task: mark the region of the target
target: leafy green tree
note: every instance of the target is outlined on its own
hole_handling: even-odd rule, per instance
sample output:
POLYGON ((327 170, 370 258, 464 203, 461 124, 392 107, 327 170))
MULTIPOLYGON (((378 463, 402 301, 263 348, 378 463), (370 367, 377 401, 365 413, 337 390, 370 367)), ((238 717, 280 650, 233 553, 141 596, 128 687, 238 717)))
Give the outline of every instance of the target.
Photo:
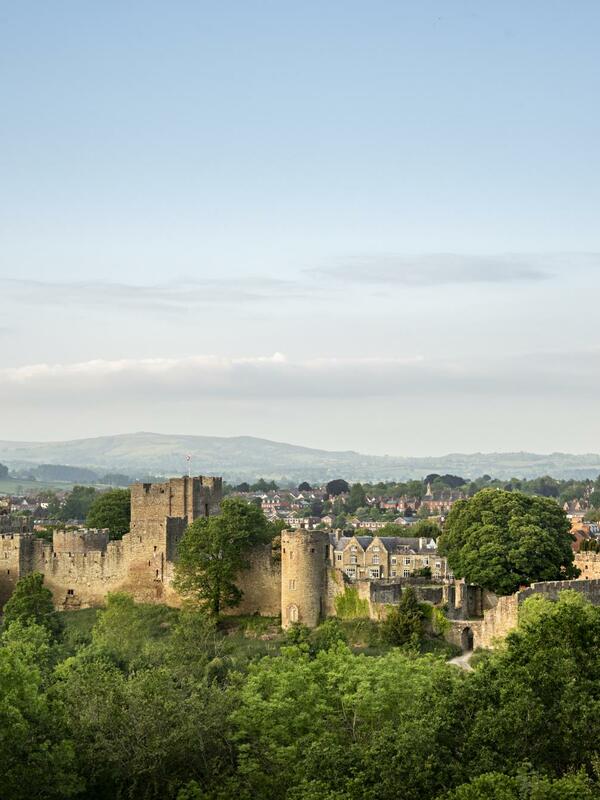
POLYGON ((90 528, 108 528, 111 540, 121 539, 124 533, 129 532, 131 512, 131 497, 129 489, 116 488, 98 495, 93 501, 88 511, 86 523, 90 528))
POLYGON ((361 483, 356 483, 351 486, 349 496, 346 503, 346 508, 350 513, 354 513, 357 509, 366 505, 366 493, 361 483))
POLYGON ((29 800, 35 797, 49 800, 74 797, 84 786, 78 774, 74 746, 69 737, 62 708, 51 699, 45 689, 45 670, 40 664, 47 664, 50 642, 47 630, 34 624, 24 625, 18 621, 12 623, 3 635, 0 650, 0 757, 1 795, 4 800, 29 800))
POLYGON ((600 793, 597 786, 584 771, 556 779, 523 773, 513 776, 500 773, 487 773, 479 776, 470 782, 443 796, 438 800, 598 800, 600 793))
POLYGON ((410 644, 417 646, 423 634, 423 614, 418 603, 414 589, 409 586, 402 590, 399 604, 391 609, 382 624, 380 630, 382 641, 395 646, 410 644))
POLYGON ((135 603, 132 597, 125 593, 109 593, 105 609, 99 612, 96 623, 92 631, 92 641, 95 648, 121 668, 127 671, 132 668, 150 666, 155 660, 153 652, 157 644, 167 636, 170 624, 175 623, 176 611, 165 606, 151 604, 135 603))
POLYGON ((432 538, 437 540, 441 533, 441 528, 437 523, 429 519, 421 519, 409 528, 410 536, 419 537, 432 538))
POLYGON ((250 665, 231 716, 237 748, 238 770, 244 800, 251 798, 353 800, 419 800, 432 798, 456 783, 455 772, 460 775, 459 783, 468 779, 453 753, 462 711, 456 706, 457 688, 465 679, 461 671, 431 657, 416 658, 396 649, 377 659, 354 656, 348 648, 340 643, 313 656, 296 648, 287 648, 281 657, 267 657, 250 665))
POLYGON ((92 504, 96 497, 97 493, 95 488, 91 486, 74 486, 67 498, 65 503, 60 510, 59 515, 60 519, 65 521, 72 520, 79 520, 84 521, 87 517, 92 504))
POLYGON ((326 483, 326 490, 327 494, 331 497, 341 494, 349 492, 350 488, 349 484, 345 480, 341 479, 335 479, 326 483))
POLYGON ((574 566, 570 525, 564 512, 553 500, 494 489, 484 489, 468 500, 456 501, 447 518, 444 529, 438 540, 439 552, 447 556, 454 575, 500 594, 510 594, 522 585, 537 581, 548 581, 574 578, 580 573, 574 566))
POLYGON ((8 478, 9 474, 9 470, 7 466, 1 463, 0 464, 0 480, 4 480, 8 478))
POLYGON ((63 622, 59 613, 55 611, 51 591, 44 586, 44 576, 40 573, 33 573, 19 579, 11 596, 5 605, 3 611, 3 627, 9 627, 13 622, 17 621, 25 625, 32 624, 39 625, 47 629, 54 638, 59 637, 63 629, 63 622))
POLYGON ((253 546, 269 542, 273 536, 273 531, 260 508, 237 499, 227 499, 222 502, 220 515, 198 518, 188 527, 179 546, 176 567, 175 583, 178 590, 214 615, 218 615, 223 608, 238 605, 243 594, 235 582, 238 574, 248 566, 248 555, 253 546))
POLYGON ((87 653, 62 663, 58 673, 59 680, 55 692, 66 712, 82 773, 87 776, 89 800, 112 800, 117 797, 145 800, 172 800, 177 788, 193 778, 203 785, 223 779, 226 774, 226 745, 223 734, 224 724, 230 709, 230 699, 218 686, 201 681, 190 683, 175 679, 168 668, 161 666, 136 671, 127 676, 106 659, 92 657, 87 653))

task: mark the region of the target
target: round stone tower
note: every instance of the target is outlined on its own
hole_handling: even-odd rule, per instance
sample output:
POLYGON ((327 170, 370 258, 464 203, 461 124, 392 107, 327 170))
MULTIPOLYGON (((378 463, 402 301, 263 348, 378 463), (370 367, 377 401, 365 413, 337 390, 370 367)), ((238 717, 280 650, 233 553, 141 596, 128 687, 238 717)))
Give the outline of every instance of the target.
POLYGON ((322 531, 301 530, 285 531, 281 534, 281 578, 282 582, 281 601, 282 627, 287 628, 297 621, 311 627, 315 627, 321 620, 327 582, 327 570, 329 554, 329 535, 322 531))

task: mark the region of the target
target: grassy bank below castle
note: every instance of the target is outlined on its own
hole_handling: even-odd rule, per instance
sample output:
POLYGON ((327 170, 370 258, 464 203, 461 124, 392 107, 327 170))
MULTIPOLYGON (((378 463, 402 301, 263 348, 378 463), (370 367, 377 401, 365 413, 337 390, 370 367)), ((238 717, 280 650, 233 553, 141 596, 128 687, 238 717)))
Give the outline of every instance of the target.
MULTIPOLYGON (((264 617, 256 615, 228 615, 220 618, 215 634, 221 643, 224 654, 239 664, 267 656, 277 656, 282 647, 290 643, 290 637, 281 629, 279 617, 264 617)), ((167 641, 180 614, 179 610, 163 605, 134 604, 135 612, 139 618, 132 632, 141 647, 144 637, 149 645, 167 641)), ((391 651, 394 647, 381 641, 380 623, 366 618, 355 618, 346 620, 339 620, 339 628, 348 645, 356 655, 379 656, 391 651)), ((65 640, 72 649, 92 641, 92 629, 98 621, 102 608, 89 608, 64 612, 62 616, 65 626, 65 640)), ((428 653, 450 659, 461 651, 438 636, 425 635, 420 642, 420 653, 428 653)), ((323 626, 308 633, 308 643, 313 644, 318 642, 323 626)), ((123 631, 123 636, 127 635, 128 631, 123 631)))

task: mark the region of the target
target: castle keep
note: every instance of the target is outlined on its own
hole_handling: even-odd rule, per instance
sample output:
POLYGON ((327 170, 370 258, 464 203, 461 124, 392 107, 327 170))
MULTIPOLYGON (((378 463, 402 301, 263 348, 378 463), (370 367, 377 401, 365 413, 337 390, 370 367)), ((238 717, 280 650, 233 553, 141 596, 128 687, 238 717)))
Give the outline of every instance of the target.
POLYGON ((200 476, 176 478, 157 484, 142 483, 131 486, 131 530, 118 541, 110 541, 106 530, 55 531, 51 543, 41 539, 31 532, 4 532, 0 534, 0 605, 8 599, 19 577, 35 572, 41 572, 58 608, 74 608, 101 604, 109 591, 126 591, 142 602, 177 602, 171 584, 177 545, 187 525, 197 518, 218 512, 222 495, 222 478, 200 476))

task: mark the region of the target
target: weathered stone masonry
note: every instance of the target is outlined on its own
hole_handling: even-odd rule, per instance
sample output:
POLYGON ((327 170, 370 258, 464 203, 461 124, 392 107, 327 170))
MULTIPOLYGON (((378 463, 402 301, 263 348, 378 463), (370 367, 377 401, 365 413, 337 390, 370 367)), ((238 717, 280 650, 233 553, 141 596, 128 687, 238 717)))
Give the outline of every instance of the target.
POLYGON ((197 518, 218 512, 222 495, 221 478, 200 476, 175 478, 159 484, 134 484, 131 488, 132 506, 130 531, 119 541, 109 542, 108 531, 96 530, 54 532, 52 544, 38 538, 32 533, 5 533, 0 535, 0 603, 5 603, 19 577, 34 572, 42 572, 59 608, 87 607, 101 604, 109 591, 126 591, 140 601, 177 604, 179 600, 171 585, 177 546, 187 525, 197 518))

